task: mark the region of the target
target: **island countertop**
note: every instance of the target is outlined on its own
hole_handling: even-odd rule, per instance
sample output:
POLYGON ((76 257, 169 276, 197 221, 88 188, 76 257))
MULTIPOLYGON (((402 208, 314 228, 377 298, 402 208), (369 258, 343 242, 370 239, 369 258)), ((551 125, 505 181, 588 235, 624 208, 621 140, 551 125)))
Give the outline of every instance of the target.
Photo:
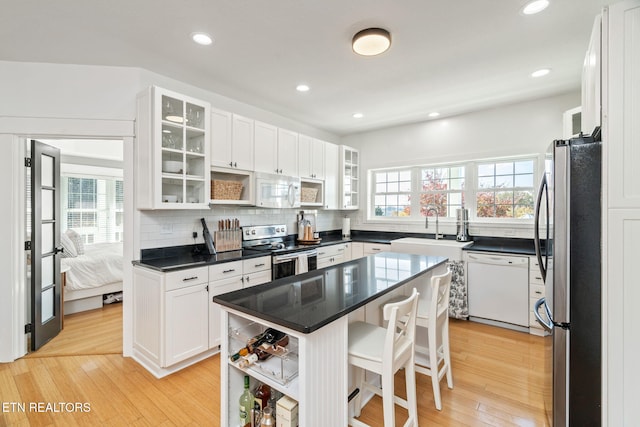
POLYGON ((276 280, 270 283, 215 296, 213 301, 221 305, 288 328, 303 333, 311 333, 339 318, 344 316, 370 302, 445 263, 448 258, 442 257, 406 254, 390 252, 385 252, 298 275, 276 280))

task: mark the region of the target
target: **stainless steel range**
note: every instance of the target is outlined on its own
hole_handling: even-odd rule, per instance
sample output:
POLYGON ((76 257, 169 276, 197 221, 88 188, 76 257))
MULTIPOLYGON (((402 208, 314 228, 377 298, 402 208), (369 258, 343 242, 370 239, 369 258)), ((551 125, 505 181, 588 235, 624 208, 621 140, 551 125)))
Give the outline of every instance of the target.
POLYGON ((246 226, 242 228, 243 241, 242 245, 244 250, 252 250, 272 253, 272 278, 273 280, 298 274, 317 269, 317 250, 315 246, 303 245, 296 244, 295 238, 289 238, 286 225, 269 225, 265 226, 246 226))

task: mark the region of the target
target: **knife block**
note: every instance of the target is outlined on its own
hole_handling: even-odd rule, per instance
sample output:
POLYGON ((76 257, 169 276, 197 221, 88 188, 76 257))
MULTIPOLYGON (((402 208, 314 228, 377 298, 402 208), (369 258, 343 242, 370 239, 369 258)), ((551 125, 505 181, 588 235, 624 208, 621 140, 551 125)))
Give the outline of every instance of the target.
POLYGON ((224 230, 220 231, 214 231, 214 239, 215 247, 217 252, 222 252, 242 249, 242 230, 224 230))

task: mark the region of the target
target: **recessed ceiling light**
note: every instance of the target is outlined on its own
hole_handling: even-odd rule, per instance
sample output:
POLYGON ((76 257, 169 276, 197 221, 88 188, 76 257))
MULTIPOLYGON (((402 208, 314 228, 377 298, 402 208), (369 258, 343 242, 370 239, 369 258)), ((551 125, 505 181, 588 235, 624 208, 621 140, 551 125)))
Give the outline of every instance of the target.
POLYGON ((213 39, 208 34, 200 32, 196 32, 191 34, 193 41, 201 45, 209 45, 213 43, 213 39))
POLYGON ((441 114, 438 112, 432 112, 428 114, 428 117, 430 117, 434 118, 439 116, 441 114))
POLYGON ((310 90, 310 88, 308 85, 304 84, 300 84, 296 86, 296 90, 300 92, 306 92, 310 90))
POLYGON ((354 52, 360 55, 367 56, 374 56, 383 53, 390 47, 391 41, 390 33, 386 30, 379 28, 370 28, 357 32, 352 39, 352 47, 354 52))
POLYGON ((547 8, 549 4, 549 0, 532 0, 525 5, 522 10, 522 13, 526 15, 530 15, 538 13, 542 11, 547 8))
POLYGON ((364 117, 364 114, 362 113, 354 113, 353 116, 353 118, 359 119, 364 117))
POLYGON ((540 69, 535 71, 531 73, 531 77, 535 78, 544 76, 550 73, 551 70, 547 68, 543 68, 545 69, 540 69))

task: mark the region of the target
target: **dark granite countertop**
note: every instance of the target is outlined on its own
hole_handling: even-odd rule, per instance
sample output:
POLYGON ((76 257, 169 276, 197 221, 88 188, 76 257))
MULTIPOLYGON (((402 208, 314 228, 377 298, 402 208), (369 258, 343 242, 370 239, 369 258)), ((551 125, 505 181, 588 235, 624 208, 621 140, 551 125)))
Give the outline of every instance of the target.
POLYGON ((260 286, 247 288, 213 297, 214 302, 233 309, 302 333, 310 333, 359 308, 400 286, 446 262, 447 258, 385 252, 294 276, 286 277, 260 286))
POLYGON ((224 252, 220 252, 216 255, 209 255, 204 245, 189 245, 183 246, 142 250, 142 255, 140 260, 131 261, 133 265, 147 268, 163 272, 168 272, 197 267, 260 257, 263 256, 270 256, 270 254, 264 252, 248 250, 240 250, 224 252), (197 248, 197 252, 193 250, 197 248))

